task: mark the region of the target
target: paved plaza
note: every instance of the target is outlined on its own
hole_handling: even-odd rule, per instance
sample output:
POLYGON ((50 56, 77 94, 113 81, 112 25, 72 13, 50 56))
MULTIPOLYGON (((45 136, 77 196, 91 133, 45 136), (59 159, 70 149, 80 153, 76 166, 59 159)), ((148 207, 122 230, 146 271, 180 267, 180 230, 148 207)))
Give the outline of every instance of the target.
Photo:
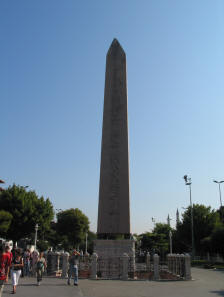
MULTIPOLYGON (((80 280, 78 287, 68 286, 65 279, 55 278, 44 278, 40 287, 36 286, 35 278, 21 278, 19 287, 18 285, 16 296, 19 297, 40 297, 90 297, 209 297, 224 296, 224 271, 209 270, 193 268, 192 273, 194 280, 192 281, 162 281, 158 282, 152 281, 124 281, 86 280, 80 280)), ((9 284, 5 286, 3 297, 11 296, 11 285, 9 284)))

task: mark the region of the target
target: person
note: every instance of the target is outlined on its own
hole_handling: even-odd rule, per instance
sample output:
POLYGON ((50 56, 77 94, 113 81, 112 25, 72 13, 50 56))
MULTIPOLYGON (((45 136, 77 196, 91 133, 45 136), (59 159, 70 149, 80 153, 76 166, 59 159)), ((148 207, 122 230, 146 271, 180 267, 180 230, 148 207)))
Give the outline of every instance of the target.
POLYGON ((22 250, 18 249, 15 251, 15 255, 12 261, 12 269, 11 273, 13 289, 12 292, 14 295, 16 292, 16 287, 18 284, 19 279, 22 271, 23 265, 24 267, 23 260, 21 253, 21 251, 22 250))
POLYGON ((39 252, 36 250, 34 250, 31 255, 32 263, 32 272, 33 276, 35 276, 36 270, 36 266, 37 260, 39 256, 39 252))
POLYGON ((4 286, 4 282, 7 282, 8 280, 8 276, 10 264, 10 259, 8 254, 4 252, 3 246, 0 246, 0 297, 2 296, 2 294, 4 286))
MULTIPOLYGON (((9 260, 8 270, 8 274, 10 277, 10 269, 13 256, 11 250, 10 246, 7 244, 5 246, 5 252, 8 256, 9 260)), ((8 282, 8 279, 5 281, 8 282)))
POLYGON ((70 285, 71 283, 72 274, 74 274, 74 286, 78 286, 78 267, 80 254, 75 248, 72 254, 69 258, 69 264, 68 279, 67 284, 70 285))
POLYGON ((31 256, 30 251, 28 248, 24 253, 24 276, 29 276, 30 274, 30 258, 31 256))
POLYGON ((37 266, 36 264, 37 270, 37 284, 39 287, 41 280, 42 282, 42 279, 43 273, 46 268, 46 261, 44 257, 44 253, 42 252, 41 252, 37 260, 37 266))

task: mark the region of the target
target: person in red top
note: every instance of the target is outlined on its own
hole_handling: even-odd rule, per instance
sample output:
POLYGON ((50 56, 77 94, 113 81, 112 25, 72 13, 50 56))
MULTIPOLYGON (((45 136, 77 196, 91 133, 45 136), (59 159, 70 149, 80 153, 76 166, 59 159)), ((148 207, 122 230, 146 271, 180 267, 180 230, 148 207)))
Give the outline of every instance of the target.
POLYGON ((2 294, 4 286, 4 282, 7 281, 8 281, 8 275, 10 263, 10 259, 8 254, 6 253, 5 252, 2 246, 0 246, 0 297, 2 296, 2 294))
MULTIPOLYGON (((9 259, 8 274, 9 276, 10 272, 10 268, 13 257, 11 250, 9 245, 6 245, 5 248, 5 253, 8 255, 9 259)), ((8 282, 8 279, 6 279, 6 282, 8 282)))

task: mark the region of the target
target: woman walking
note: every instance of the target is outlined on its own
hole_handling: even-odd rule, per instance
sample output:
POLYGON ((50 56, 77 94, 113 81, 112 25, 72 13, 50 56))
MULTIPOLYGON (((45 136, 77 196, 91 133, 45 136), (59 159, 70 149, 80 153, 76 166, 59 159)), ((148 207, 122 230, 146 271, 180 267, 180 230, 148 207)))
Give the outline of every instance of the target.
POLYGON ((16 292, 16 287, 18 284, 19 279, 22 271, 23 265, 24 267, 23 260, 21 253, 21 250, 19 249, 18 248, 15 252, 15 256, 12 261, 12 268, 11 273, 13 289, 12 293, 15 294, 16 292))
POLYGON ((44 257, 44 253, 42 252, 41 251, 40 255, 37 260, 37 284, 39 287, 41 280, 42 282, 42 279, 43 273, 46 268, 46 261, 44 257))

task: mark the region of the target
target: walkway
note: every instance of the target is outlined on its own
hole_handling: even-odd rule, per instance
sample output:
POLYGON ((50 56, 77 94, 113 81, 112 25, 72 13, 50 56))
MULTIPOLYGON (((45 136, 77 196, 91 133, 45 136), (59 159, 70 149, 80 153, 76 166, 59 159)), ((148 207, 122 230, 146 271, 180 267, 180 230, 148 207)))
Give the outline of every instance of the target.
MULTIPOLYGON (((26 297, 24 296, 33 297, 83 297, 190 297, 213 297, 224 296, 224 271, 209 270, 193 268, 192 273, 194 280, 192 281, 173 281, 165 282, 145 281, 126 281, 80 280, 78 287, 70 286, 66 285, 66 280, 53 278, 44 278, 41 286, 36 286, 35 278, 21 278, 19 287, 18 285, 16 296, 19 297, 26 297)), ((3 297, 11 296, 11 284, 5 286, 3 297)))

